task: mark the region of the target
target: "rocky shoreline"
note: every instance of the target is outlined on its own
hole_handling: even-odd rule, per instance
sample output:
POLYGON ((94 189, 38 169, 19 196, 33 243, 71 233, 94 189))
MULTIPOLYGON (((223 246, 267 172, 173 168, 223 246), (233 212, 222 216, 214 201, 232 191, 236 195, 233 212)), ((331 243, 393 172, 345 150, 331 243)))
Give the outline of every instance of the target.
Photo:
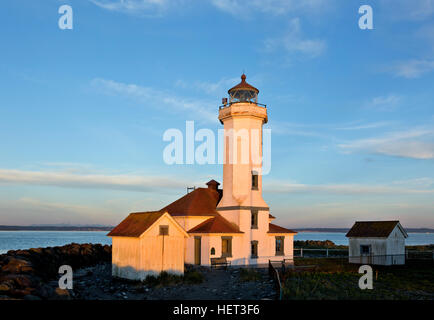
POLYGON ((26 250, 12 250, 0 256, 0 299, 23 299, 27 300, 50 299, 62 299, 69 295, 68 290, 63 290, 59 289, 57 283, 60 276, 58 272, 60 266, 65 265, 70 265, 74 271, 84 267, 93 266, 102 262, 111 262, 111 246, 107 245, 93 244, 79 244, 74 243, 59 247, 37 248, 26 250), (56 279, 56 287, 47 284, 56 279))
POLYGON ((273 280, 268 277, 268 269, 256 269, 253 273, 253 277, 246 277, 246 270, 234 268, 212 270, 208 268, 186 265, 186 275, 198 276, 202 280, 194 282, 177 279, 169 283, 135 282, 111 277, 111 246, 95 244, 71 244, 65 246, 12 251, 0 256, 0 300, 20 299, 29 300, 63 300, 67 299, 88 300, 198 300, 202 299, 213 300, 255 300, 264 299, 271 300, 276 298, 276 291, 273 280), (58 281, 61 276, 58 272, 60 265, 70 265, 73 270, 73 290, 63 290, 59 288, 58 281))

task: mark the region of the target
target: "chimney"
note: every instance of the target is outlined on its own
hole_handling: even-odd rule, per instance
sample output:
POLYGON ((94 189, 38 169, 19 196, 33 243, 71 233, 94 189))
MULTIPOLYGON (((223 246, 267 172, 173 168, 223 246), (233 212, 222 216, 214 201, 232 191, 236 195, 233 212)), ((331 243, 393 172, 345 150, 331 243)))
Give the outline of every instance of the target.
POLYGON ((219 187, 220 183, 214 180, 211 180, 207 183, 206 184, 208 187, 208 189, 218 190, 218 185, 219 187))

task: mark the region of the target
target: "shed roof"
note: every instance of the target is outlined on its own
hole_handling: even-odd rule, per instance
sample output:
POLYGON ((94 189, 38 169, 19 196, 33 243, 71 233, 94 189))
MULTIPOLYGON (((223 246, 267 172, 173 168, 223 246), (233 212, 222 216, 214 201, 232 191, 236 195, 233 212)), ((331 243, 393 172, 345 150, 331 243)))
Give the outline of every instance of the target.
POLYGON ((407 234, 398 221, 357 221, 349 231, 346 235, 346 237, 374 237, 387 238, 397 225, 398 225, 401 231, 406 238, 409 236, 407 234))
POLYGON ((109 236, 139 237, 141 235, 153 224, 162 216, 167 212, 161 211, 152 211, 150 212, 141 212, 131 213, 118 225, 111 231, 106 235, 109 236))
POLYGON ((297 234, 297 232, 290 229, 285 228, 277 225, 275 224, 269 223, 269 229, 268 233, 286 233, 297 234))

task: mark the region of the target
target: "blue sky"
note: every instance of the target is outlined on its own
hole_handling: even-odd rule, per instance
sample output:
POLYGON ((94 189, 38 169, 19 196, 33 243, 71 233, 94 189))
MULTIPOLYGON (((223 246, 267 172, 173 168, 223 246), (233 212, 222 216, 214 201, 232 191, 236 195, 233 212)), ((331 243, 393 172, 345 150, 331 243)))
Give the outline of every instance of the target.
POLYGON ((163 133, 171 127, 185 131, 185 121, 194 120, 196 129, 208 128, 216 132, 221 126, 217 119, 218 107, 227 90, 238 82, 242 71, 246 73, 248 82, 260 89, 259 101, 268 105, 269 121, 266 127, 272 129, 272 170, 264 179, 264 196, 279 224, 288 227, 349 227, 356 220, 399 219, 405 227, 434 227, 434 0, 372 0, 360 1, 316 0, 297 1, 293 0, 208 0, 124 0, 29 1, 9 0, 0 5, 0 166, 0 224, 116 224, 132 211, 157 210, 184 194, 187 186, 202 186, 212 178, 222 182, 222 165, 166 165, 163 161, 163 133), (372 5, 374 15, 374 30, 360 30, 358 8, 364 4, 372 5), (73 7, 73 30, 60 30, 58 9, 64 3, 73 7))

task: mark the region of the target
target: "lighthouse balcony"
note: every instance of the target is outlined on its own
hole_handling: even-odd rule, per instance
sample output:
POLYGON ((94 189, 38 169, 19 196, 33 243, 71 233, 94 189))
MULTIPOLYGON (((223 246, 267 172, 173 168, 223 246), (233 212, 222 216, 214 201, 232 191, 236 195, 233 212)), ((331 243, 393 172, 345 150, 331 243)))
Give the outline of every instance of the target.
POLYGON ((267 110, 265 106, 262 106, 255 103, 245 102, 236 102, 219 109, 219 119, 222 123, 225 119, 233 117, 241 117, 246 116, 251 117, 258 118, 262 119, 266 124, 268 120, 267 114, 267 110))
POLYGON ((263 104, 251 101, 232 101, 234 102, 230 102, 222 105, 220 107, 219 105, 219 110, 229 107, 234 104, 242 103, 253 104, 263 108, 265 108, 268 106, 265 104, 263 104))

